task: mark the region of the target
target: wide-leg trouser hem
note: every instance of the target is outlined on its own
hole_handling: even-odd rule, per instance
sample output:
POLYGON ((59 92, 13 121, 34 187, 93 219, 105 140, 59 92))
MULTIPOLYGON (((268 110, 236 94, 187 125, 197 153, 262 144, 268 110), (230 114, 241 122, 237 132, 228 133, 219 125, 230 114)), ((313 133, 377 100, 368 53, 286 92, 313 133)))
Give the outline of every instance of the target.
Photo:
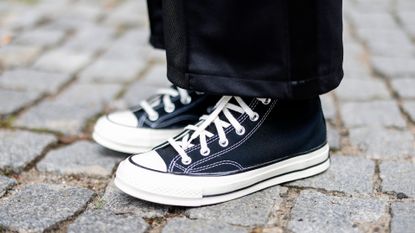
POLYGON ((220 76, 209 74, 198 74, 186 72, 172 66, 168 66, 167 71, 168 79, 174 84, 181 88, 199 91, 214 95, 223 95, 244 96, 268 98, 293 99, 298 99, 309 98, 326 93, 338 87, 344 75, 343 70, 341 69, 328 74, 317 77, 299 81, 277 81, 263 80, 233 77, 220 76))

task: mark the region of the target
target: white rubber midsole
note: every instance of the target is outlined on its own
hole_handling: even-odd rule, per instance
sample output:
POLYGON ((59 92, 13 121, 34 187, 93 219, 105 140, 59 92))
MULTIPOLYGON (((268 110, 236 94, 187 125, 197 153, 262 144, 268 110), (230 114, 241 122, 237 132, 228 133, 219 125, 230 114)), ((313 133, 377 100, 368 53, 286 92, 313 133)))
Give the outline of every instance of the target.
POLYGON ((128 194, 141 199, 149 201, 163 204, 185 206, 198 206, 212 204, 226 201, 240 197, 274 185, 311 176, 325 171, 329 166, 329 145, 325 146, 313 152, 282 161, 268 166, 237 174, 222 176, 203 176, 177 175, 149 170, 132 164, 128 159, 123 161, 116 172, 115 185, 123 191, 128 194))

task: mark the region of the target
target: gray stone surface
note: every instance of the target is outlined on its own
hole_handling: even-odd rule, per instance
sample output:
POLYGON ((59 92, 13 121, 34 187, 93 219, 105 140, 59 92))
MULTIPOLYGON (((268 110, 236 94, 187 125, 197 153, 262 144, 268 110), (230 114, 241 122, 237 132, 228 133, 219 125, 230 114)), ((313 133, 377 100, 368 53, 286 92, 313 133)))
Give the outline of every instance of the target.
POLYGON ((19 67, 23 67, 28 65, 34 61, 40 52, 40 48, 38 47, 31 46, 15 45, 8 45, 6 46, 1 48, 0 51, 0 67, 4 68, 19 67))
POLYGON ((99 177, 109 177, 116 164, 126 157, 126 155, 108 150, 95 143, 84 141, 80 141, 68 146, 49 152, 44 159, 37 164, 37 168, 39 171, 50 172, 55 172, 64 175, 83 175, 99 177))
POLYGON ((336 150, 340 149, 341 145, 341 137, 339 131, 333 127, 328 123, 327 124, 327 137, 328 143, 330 147, 330 149, 335 150, 336 150))
POLYGON ((23 68, 25 69, 16 69, 4 72, 0 77, 0 87, 16 90, 35 91, 43 92, 51 94, 56 92, 62 85, 70 80, 71 76, 65 74, 52 72, 48 72, 31 69, 23 68))
POLYGON ((325 232, 364 232, 358 228, 362 225, 378 221, 382 216, 386 215, 387 210, 386 206, 387 202, 373 198, 334 197, 313 191, 302 191, 299 197, 297 198, 291 214, 291 219, 288 225, 290 231, 303 233, 308 232, 312 233, 325 232))
POLYGON ((83 52, 84 51, 88 51, 92 53, 96 52, 105 48, 109 46, 115 33, 115 30, 111 28, 95 25, 86 25, 80 29, 75 35, 66 42, 63 46, 66 49, 83 52))
POLYGON ((141 102, 139 101, 145 100, 155 95, 159 87, 155 86, 142 84, 142 82, 140 81, 136 81, 128 88, 125 94, 122 99, 126 102, 128 107, 135 106, 136 106, 141 102))
POLYGON ((77 52, 67 49, 57 49, 55 50, 51 50, 44 54, 35 62, 34 67, 40 69, 51 71, 61 72, 71 74, 78 72, 81 68, 85 67, 91 60, 93 54, 86 52, 77 52))
POLYGON ((324 114, 326 119, 333 122, 336 120, 337 113, 336 115, 336 106, 334 100, 334 98, 332 94, 326 94, 321 96, 321 102, 324 114))
POLYGON ((215 233, 219 232, 234 233, 241 233, 245 232, 246 233, 250 232, 249 230, 244 228, 223 223, 219 221, 205 220, 192 220, 184 218, 173 218, 167 222, 166 226, 163 228, 162 233, 181 233, 185 232, 200 233, 215 233))
POLYGON ((20 191, 16 192, 8 198, 1 200, 0 205, 0 227, 7 230, 23 232, 42 232, 69 218, 74 215, 85 207, 87 203, 91 199, 93 192, 87 189, 82 188, 58 186, 45 184, 36 184, 23 187, 20 191))
POLYGON ((373 188, 372 181, 375 169, 375 165, 373 161, 364 158, 348 156, 335 155, 331 157, 331 166, 327 171, 319 175, 289 183, 289 185, 304 187, 310 187, 333 191, 339 191, 349 193, 364 193, 371 194, 373 188))
POLYGON ((14 43, 24 45, 28 45, 37 46, 43 48, 48 48, 53 46, 57 44, 61 41, 62 41, 65 35, 65 32, 61 30, 56 30, 44 28, 39 28, 41 29, 36 29, 28 31, 26 31, 19 35, 14 42, 14 43))
POLYGON ((116 214, 131 214, 136 216, 148 218, 159 217, 164 216, 167 212, 167 206, 159 205, 143 201, 133 197, 126 194, 120 190, 111 182, 108 186, 102 199, 103 203, 103 208, 110 211, 114 212, 116 214))
POLYGON ((414 75, 415 73, 415 58, 401 58, 377 57, 373 57, 372 59, 372 63, 375 70, 386 77, 391 79, 405 77, 410 77, 414 75))
POLYGON ((38 99, 41 95, 41 93, 37 91, 20 91, 12 90, 0 89, 0 115, 4 115, 12 113, 17 111, 28 105, 38 99))
POLYGON ((391 205, 392 209, 392 216, 393 216, 391 224, 391 232, 394 233, 412 233, 415 228, 415 203, 409 203, 401 202, 399 203, 394 203, 391 205))
POLYGON ((344 122, 347 127, 356 127, 379 126, 392 126, 402 128, 404 128, 406 124, 401 114, 397 104, 393 101, 373 101, 369 102, 349 102, 340 104, 341 110, 341 115, 344 122))
POLYGON ((15 172, 19 172, 31 162, 38 157, 47 146, 57 141, 54 136, 47 134, 42 134, 24 131, 20 131, 0 130, 0 169, 5 170, 11 170, 15 172))
POLYGON ((6 191, 11 187, 16 184, 16 180, 9 178, 5 176, 1 176, 0 174, 0 197, 3 196, 6 191))
POLYGON ((394 89, 395 92, 398 93, 399 96, 403 98, 415 98, 415 79, 413 78, 402 78, 404 79, 400 79, 392 80, 391 84, 394 89))
POLYGON ((15 125, 24 127, 46 129, 61 132, 67 134, 78 134, 82 129, 86 121, 102 110, 103 106, 116 96, 121 87, 119 84, 76 84, 67 89, 57 97, 54 99, 49 99, 32 108, 23 114, 16 120, 15 125))
POLYGON ((140 73, 145 65, 143 61, 139 60, 104 60, 102 59, 97 61, 85 69, 80 75, 80 80, 87 82, 124 82, 131 81, 137 78, 139 73, 140 73))
POLYGON ((209 206, 189 209, 186 211, 186 215, 193 219, 205 219, 215 221, 219 221, 231 224, 246 226, 260 226, 266 224, 271 213, 277 209, 282 200, 283 199, 279 196, 287 191, 285 187, 276 186, 244 197, 220 204, 209 206))
POLYGON ((337 96, 341 100, 349 101, 368 100, 382 99, 386 99, 391 98, 385 85, 382 81, 374 79, 345 79, 336 91, 337 96))
POLYGON ((414 137, 410 132, 406 131, 401 131, 393 129, 388 129, 375 127, 373 128, 363 128, 351 129, 349 135, 351 144, 358 148, 362 151, 364 155, 370 158, 381 159, 393 159, 410 157, 414 157, 415 155, 414 137))
POLYGON ((403 106, 404 111, 409 115, 409 118, 413 121, 411 122, 415 122, 415 101, 404 101, 403 106))
POLYGON ((415 165, 411 163, 407 162, 399 161, 401 162, 393 161, 383 161, 380 166, 380 176, 382 180, 382 191, 385 192, 403 193, 411 197, 415 197, 415 165))
POLYGON ((155 65, 157 66, 153 66, 148 73, 146 73, 142 81, 142 84, 149 85, 157 86, 159 87, 163 87, 171 85, 170 81, 168 81, 167 76, 167 71, 165 66, 163 65, 155 65))
POLYGON ((121 233, 128 233, 132 232, 139 233, 144 233, 148 229, 148 225, 142 218, 134 216, 128 215, 117 215, 105 210, 91 210, 93 211, 88 211, 76 219, 74 223, 70 224, 68 228, 68 233, 114 233, 112 232, 121 233))

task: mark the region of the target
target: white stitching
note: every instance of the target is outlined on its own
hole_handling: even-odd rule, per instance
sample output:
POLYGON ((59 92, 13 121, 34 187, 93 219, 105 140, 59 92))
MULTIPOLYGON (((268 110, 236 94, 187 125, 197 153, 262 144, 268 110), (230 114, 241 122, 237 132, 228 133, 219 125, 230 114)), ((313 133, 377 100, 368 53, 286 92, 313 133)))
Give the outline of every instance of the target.
POLYGON ((232 165, 236 167, 240 170, 244 169, 243 168, 240 164, 234 161, 228 160, 224 160, 222 161, 221 161, 208 165, 194 169, 192 169, 184 173, 194 173, 198 172, 212 168, 217 167, 223 165, 232 165))

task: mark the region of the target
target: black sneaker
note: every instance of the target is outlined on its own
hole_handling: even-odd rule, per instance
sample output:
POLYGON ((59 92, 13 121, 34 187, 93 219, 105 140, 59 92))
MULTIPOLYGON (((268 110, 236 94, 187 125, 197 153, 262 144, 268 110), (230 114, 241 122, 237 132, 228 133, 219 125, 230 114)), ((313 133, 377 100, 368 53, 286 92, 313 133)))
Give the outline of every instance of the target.
POLYGON ((296 101, 285 101, 265 99, 230 97, 225 96, 221 98, 211 113, 202 117, 200 122, 195 125, 188 126, 182 133, 164 144, 147 153, 132 156, 122 162, 118 168, 115 180, 116 186, 126 193, 135 197, 149 201, 163 204, 185 206, 199 206, 223 202, 243 196, 274 185, 311 176, 325 171, 329 166, 329 147, 326 141, 326 126, 319 99, 296 101))
POLYGON ((204 94, 192 91, 189 91, 172 86, 171 88, 160 89, 155 96, 146 101, 142 101, 138 108, 128 111, 117 112, 101 117, 96 124, 92 135, 94 140, 101 145, 107 148, 117 151, 127 153, 140 153, 149 150, 163 142, 169 138, 174 136, 181 132, 186 125, 193 124, 199 121, 199 117, 206 112, 209 106, 214 106, 219 97, 208 96, 204 94))

